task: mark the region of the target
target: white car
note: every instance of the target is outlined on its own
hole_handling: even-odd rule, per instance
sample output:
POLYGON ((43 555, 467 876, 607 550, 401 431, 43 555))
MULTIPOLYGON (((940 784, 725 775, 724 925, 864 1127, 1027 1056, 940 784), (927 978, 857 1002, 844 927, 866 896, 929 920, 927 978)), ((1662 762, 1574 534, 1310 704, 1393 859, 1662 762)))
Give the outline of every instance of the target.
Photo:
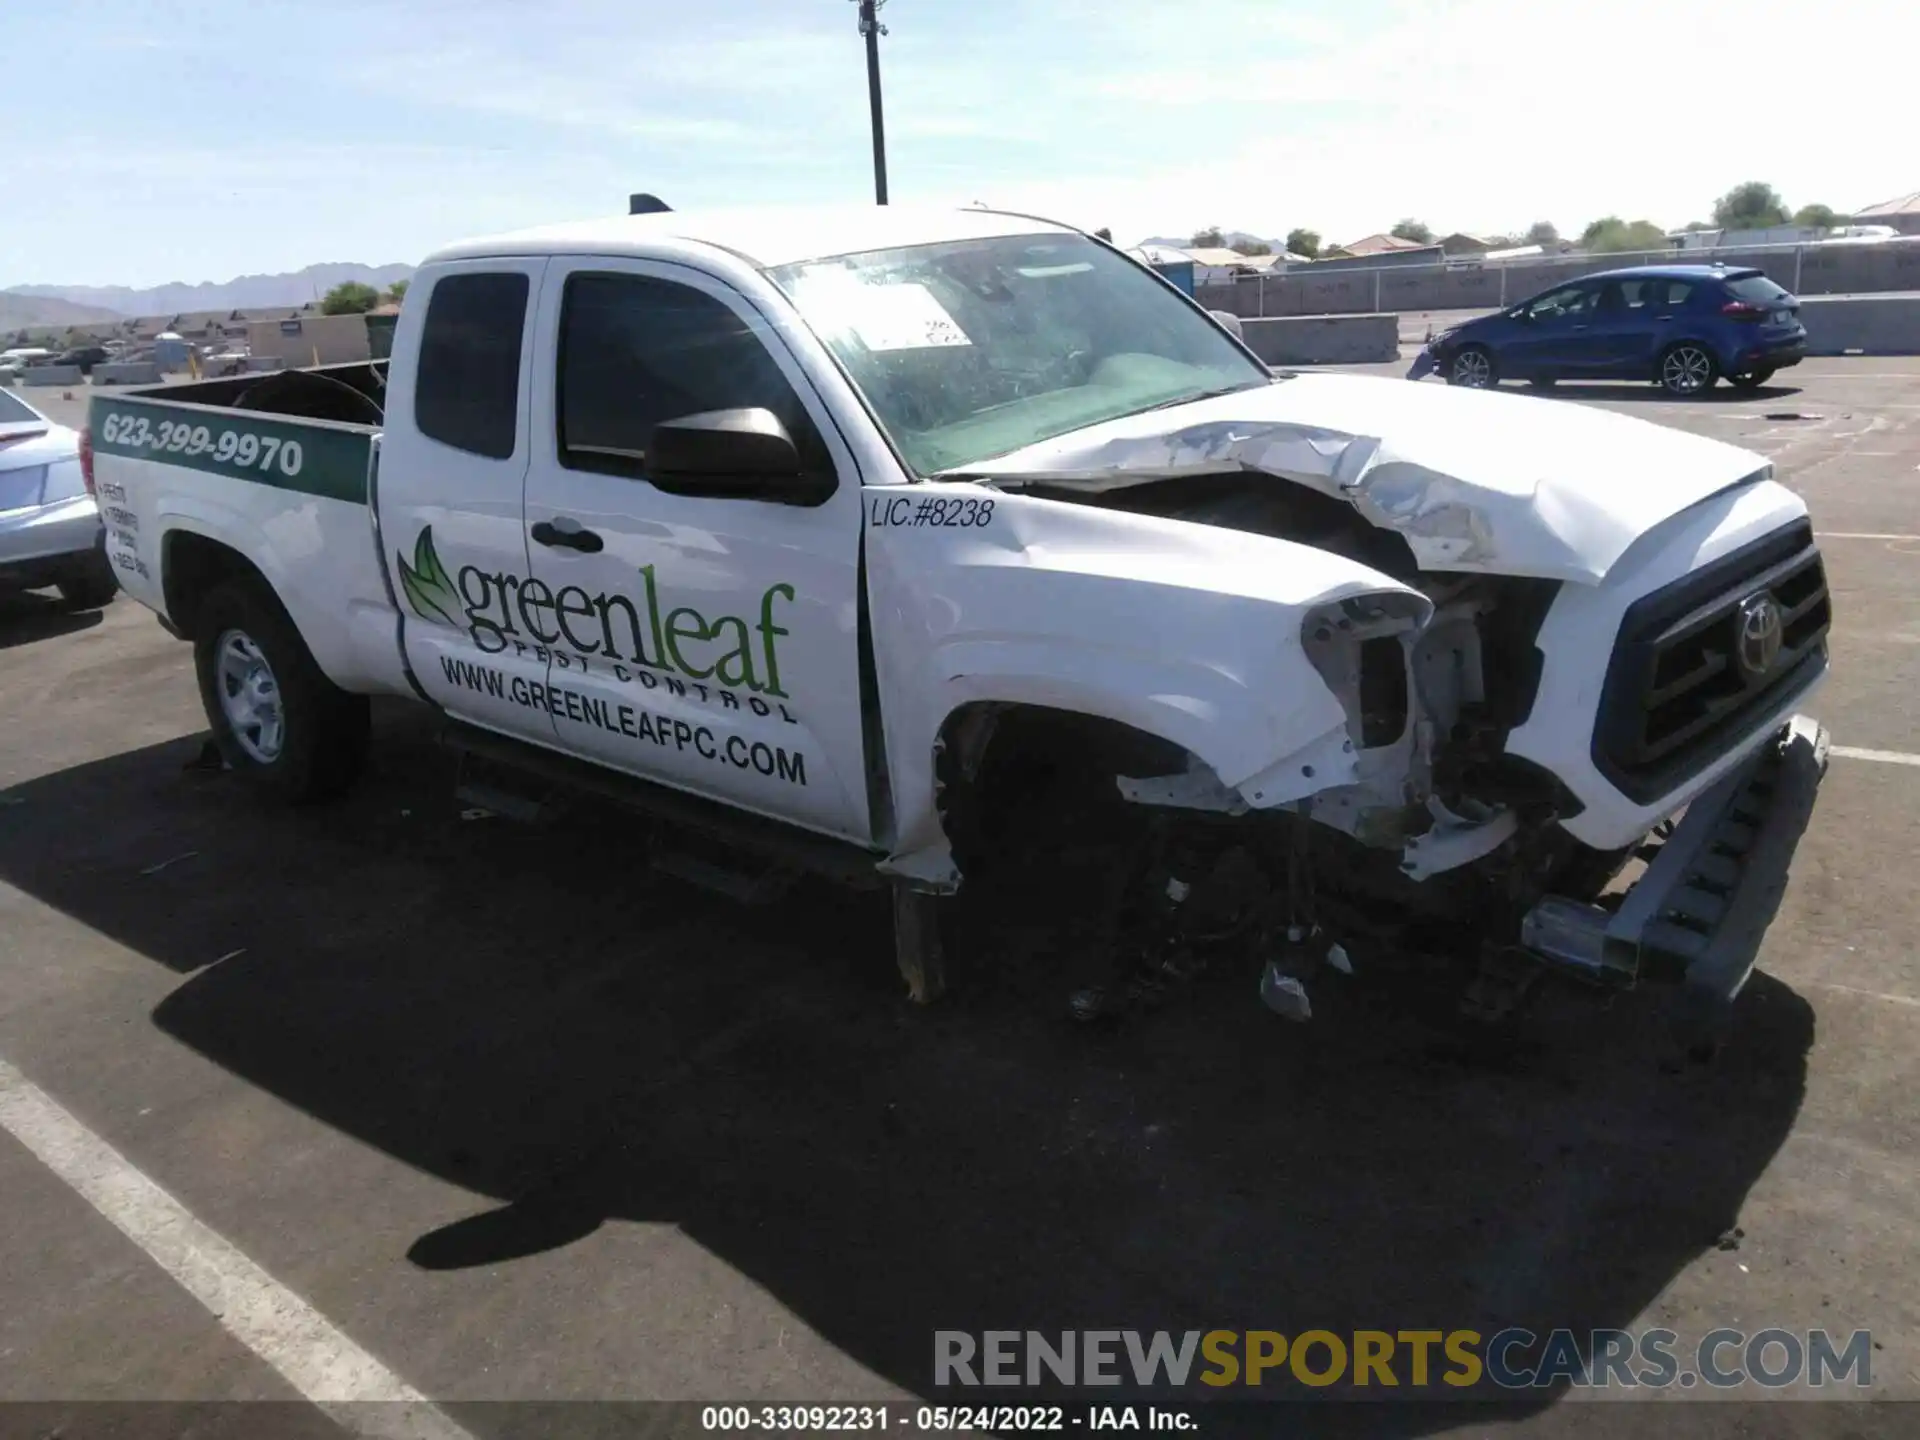
POLYGON ((53 422, 15 395, 0 390, 0 590, 56 586, 65 600, 75 608, 96 608, 111 602, 119 588, 106 557, 104 527, 97 503, 84 484, 78 433, 53 422))

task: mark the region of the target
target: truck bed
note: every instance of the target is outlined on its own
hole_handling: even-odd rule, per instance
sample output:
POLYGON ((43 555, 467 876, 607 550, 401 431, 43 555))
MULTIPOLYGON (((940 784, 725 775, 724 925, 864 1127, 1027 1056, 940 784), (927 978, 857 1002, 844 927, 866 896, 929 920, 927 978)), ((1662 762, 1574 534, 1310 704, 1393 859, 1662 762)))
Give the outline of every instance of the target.
POLYGON ((165 582, 172 546, 222 545, 258 569, 297 621, 323 671, 346 689, 407 693, 394 638, 394 609, 380 561, 370 509, 383 414, 386 364, 381 361, 142 388, 92 399, 88 427, 110 559, 124 590, 171 622, 165 582))

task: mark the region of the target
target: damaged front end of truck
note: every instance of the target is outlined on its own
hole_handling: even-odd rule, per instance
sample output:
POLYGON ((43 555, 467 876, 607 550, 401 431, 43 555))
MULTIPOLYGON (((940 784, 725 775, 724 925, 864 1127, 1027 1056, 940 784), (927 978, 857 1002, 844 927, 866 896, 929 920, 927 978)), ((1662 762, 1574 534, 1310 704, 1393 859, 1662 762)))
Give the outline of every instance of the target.
MULTIPOLYGON (((1166 522, 1169 547, 1190 543, 1194 527, 1281 540, 1348 562, 1357 580, 1304 607, 1266 684, 1333 700, 1324 730, 1291 733, 1263 764, 1221 770, 1199 747, 1128 730, 1111 745, 1075 740, 1122 809, 1087 800, 1125 847, 1112 897, 1112 974, 1073 993, 1074 1012, 1087 1019, 1150 1003, 1228 954, 1255 962, 1262 999, 1281 1014, 1306 1020, 1325 972, 1458 974, 1460 1008, 1480 1020, 1503 1020, 1542 975, 1559 972, 1605 990, 1673 980, 1686 1044, 1711 1047, 1752 967, 1825 766, 1826 733, 1795 710, 1824 676, 1828 603, 1823 572, 1800 506, 1753 455, 1635 422, 1530 400, 1482 408, 1502 427, 1465 444, 1456 396, 1443 415, 1418 398, 1391 423, 1363 428, 1346 377, 1304 377, 1253 395, 1261 413, 1138 418, 944 477, 1073 511, 1107 511, 1134 545, 1140 520, 1166 522), (1650 786, 1611 774, 1605 747, 1627 706, 1662 778, 1650 786)), ((1022 706, 974 703, 942 732, 939 785, 963 870, 967 823, 954 796, 974 790, 999 728, 1023 724, 1022 706)), ((1048 533, 1049 565, 1089 540, 1083 525, 1049 533, 1039 513, 1023 515, 1028 539, 1048 533)), ((1141 561, 1139 584, 1163 586, 1156 561, 1141 561)), ((1239 652, 1222 649, 1216 670, 1243 668, 1239 652)))

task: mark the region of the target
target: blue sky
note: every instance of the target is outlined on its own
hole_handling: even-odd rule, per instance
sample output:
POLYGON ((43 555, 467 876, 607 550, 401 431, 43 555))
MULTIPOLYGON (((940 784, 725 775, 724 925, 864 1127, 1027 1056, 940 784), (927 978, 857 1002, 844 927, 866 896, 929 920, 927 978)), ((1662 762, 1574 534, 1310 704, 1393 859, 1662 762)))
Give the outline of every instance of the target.
MULTIPOLYGON (((989 203, 1112 228, 1122 242, 1216 223, 1277 235, 1298 224, 1347 240, 1415 214, 1440 229, 1502 230, 1547 217, 1568 232, 1609 211, 1675 226, 1706 214, 1714 195, 1749 177, 1776 183, 1790 201, 1859 206, 1920 186, 1907 132, 1909 1, 1617 0, 1604 7, 1520 0, 890 0, 881 14, 893 199, 989 203)), ((70 0, 14 7, 0 25, 11 74, 27 56, 42 57, 60 100, 15 108, 4 150, 9 218, 0 228, 0 283, 147 284, 297 268, 320 260, 411 261, 452 238, 621 210, 630 189, 654 190, 676 206, 871 198, 864 64, 851 0, 70 0)))

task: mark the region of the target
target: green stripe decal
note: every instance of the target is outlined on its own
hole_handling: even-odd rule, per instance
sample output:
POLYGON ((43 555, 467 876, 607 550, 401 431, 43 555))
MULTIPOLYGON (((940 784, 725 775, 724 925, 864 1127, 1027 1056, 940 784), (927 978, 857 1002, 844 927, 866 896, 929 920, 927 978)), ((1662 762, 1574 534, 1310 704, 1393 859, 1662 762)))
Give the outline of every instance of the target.
POLYGON ((367 503, 373 434, 237 411, 168 406, 164 402, 132 405, 98 397, 93 400, 88 422, 95 452, 192 469, 313 496, 363 504, 367 503))

